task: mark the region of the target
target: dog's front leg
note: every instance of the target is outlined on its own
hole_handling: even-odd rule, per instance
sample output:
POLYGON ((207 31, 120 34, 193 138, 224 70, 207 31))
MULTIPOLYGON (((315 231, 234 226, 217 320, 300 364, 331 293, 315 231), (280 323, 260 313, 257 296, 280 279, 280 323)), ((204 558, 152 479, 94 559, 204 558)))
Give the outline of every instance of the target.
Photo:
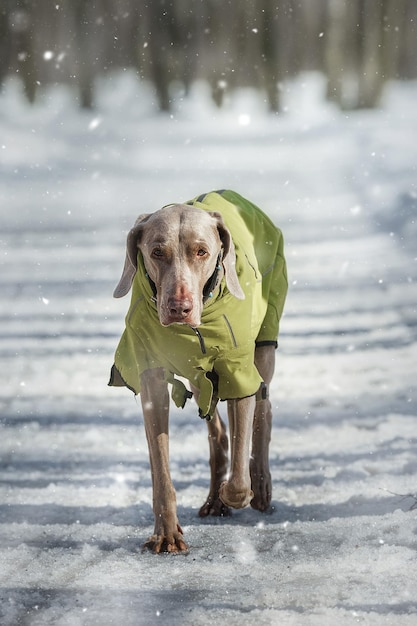
POLYGON ((169 467, 169 434, 168 427, 169 405, 169 396, 162 368, 144 371, 141 378, 141 399, 143 411, 146 435, 148 443, 153 487, 153 508, 155 519, 154 535, 143 545, 156 553, 163 552, 177 552, 187 550, 188 548, 183 538, 182 530, 178 522, 176 507, 176 495, 171 479, 169 467))
POLYGON ((225 504, 234 508, 243 508, 249 504, 254 495, 251 489, 251 482, 249 466, 249 460, 251 435, 255 405, 255 396, 228 401, 228 411, 230 438, 231 456, 231 461, 229 478, 220 487, 219 494, 221 499, 225 504))

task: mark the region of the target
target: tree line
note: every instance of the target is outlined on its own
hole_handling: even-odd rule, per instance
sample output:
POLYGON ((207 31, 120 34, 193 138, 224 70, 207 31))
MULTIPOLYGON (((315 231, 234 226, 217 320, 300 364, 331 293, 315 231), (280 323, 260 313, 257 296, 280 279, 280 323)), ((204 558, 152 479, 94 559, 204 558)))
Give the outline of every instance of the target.
POLYGON ((117 0, 0 0, 0 84, 9 74, 17 74, 22 80, 27 98, 33 103, 42 84, 67 83, 75 85, 81 107, 94 106, 94 83, 96 77, 116 69, 134 68, 139 79, 150 81, 155 88, 159 109, 169 111, 172 104, 172 85, 180 83, 186 94, 194 81, 203 79, 210 84, 213 99, 220 107, 228 91, 249 86, 263 90, 271 111, 280 112, 282 88, 286 81, 301 72, 311 70, 321 71, 327 77, 327 97, 344 109, 378 106, 385 81, 392 79, 413 79, 417 77, 417 0, 117 0))

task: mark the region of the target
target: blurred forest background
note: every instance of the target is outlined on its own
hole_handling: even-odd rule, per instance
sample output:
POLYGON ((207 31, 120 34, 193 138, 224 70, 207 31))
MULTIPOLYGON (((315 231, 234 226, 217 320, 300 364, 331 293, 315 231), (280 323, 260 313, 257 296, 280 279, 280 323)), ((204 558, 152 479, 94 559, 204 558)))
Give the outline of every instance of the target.
POLYGON ((279 113, 281 106, 280 97, 285 81, 304 71, 320 71, 327 77, 327 97, 344 109, 374 107, 378 105, 385 81, 392 79, 413 79, 417 77, 417 0, 116 0, 0 0, 0 85, 8 75, 18 75, 22 80, 27 97, 32 103, 43 85, 62 83, 74 85, 81 107, 94 107, 94 79, 111 71, 134 68, 139 80, 151 81, 155 89, 159 109, 168 111, 171 107, 173 88, 186 94, 194 80, 204 80, 209 83, 214 101, 220 106, 228 92, 240 87, 253 87, 262 90, 271 110, 279 113))

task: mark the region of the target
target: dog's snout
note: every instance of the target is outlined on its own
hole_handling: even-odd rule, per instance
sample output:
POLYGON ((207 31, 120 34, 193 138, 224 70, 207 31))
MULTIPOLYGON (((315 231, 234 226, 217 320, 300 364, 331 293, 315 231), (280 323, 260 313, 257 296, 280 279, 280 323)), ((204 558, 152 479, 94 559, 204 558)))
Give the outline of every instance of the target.
POLYGON ((165 326, 176 323, 197 326, 201 323, 200 317, 201 313, 199 309, 198 303, 192 291, 186 285, 180 285, 171 293, 167 293, 159 302, 159 306, 158 313, 161 324, 165 326))

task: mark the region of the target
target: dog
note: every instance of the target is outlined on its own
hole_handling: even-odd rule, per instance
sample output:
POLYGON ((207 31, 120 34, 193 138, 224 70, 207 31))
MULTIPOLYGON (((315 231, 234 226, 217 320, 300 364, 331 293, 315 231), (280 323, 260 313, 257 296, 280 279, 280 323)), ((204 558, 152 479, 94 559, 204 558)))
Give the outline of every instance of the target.
POLYGON ((109 385, 126 387, 140 394, 149 453, 153 487, 154 533, 143 546, 154 552, 182 552, 188 550, 177 515, 175 490, 170 477, 168 446, 169 384, 172 384, 172 398, 180 408, 194 395, 201 417, 207 419, 211 473, 209 493, 199 512, 200 517, 229 515, 231 508, 239 509, 250 505, 260 511, 267 511, 271 501, 271 478, 268 459, 272 416, 268 388, 273 376, 278 333, 288 286, 282 233, 260 209, 237 193, 228 189, 204 194, 184 204, 168 205, 153 213, 139 216, 127 237, 126 256, 122 275, 113 295, 117 298, 126 295, 132 287, 132 300, 126 319, 126 328, 117 347, 109 385), (225 427, 217 408, 218 399, 227 401, 230 442, 230 468, 228 473, 228 440, 225 427), (177 376, 189 380, 189 390, 177 376))

